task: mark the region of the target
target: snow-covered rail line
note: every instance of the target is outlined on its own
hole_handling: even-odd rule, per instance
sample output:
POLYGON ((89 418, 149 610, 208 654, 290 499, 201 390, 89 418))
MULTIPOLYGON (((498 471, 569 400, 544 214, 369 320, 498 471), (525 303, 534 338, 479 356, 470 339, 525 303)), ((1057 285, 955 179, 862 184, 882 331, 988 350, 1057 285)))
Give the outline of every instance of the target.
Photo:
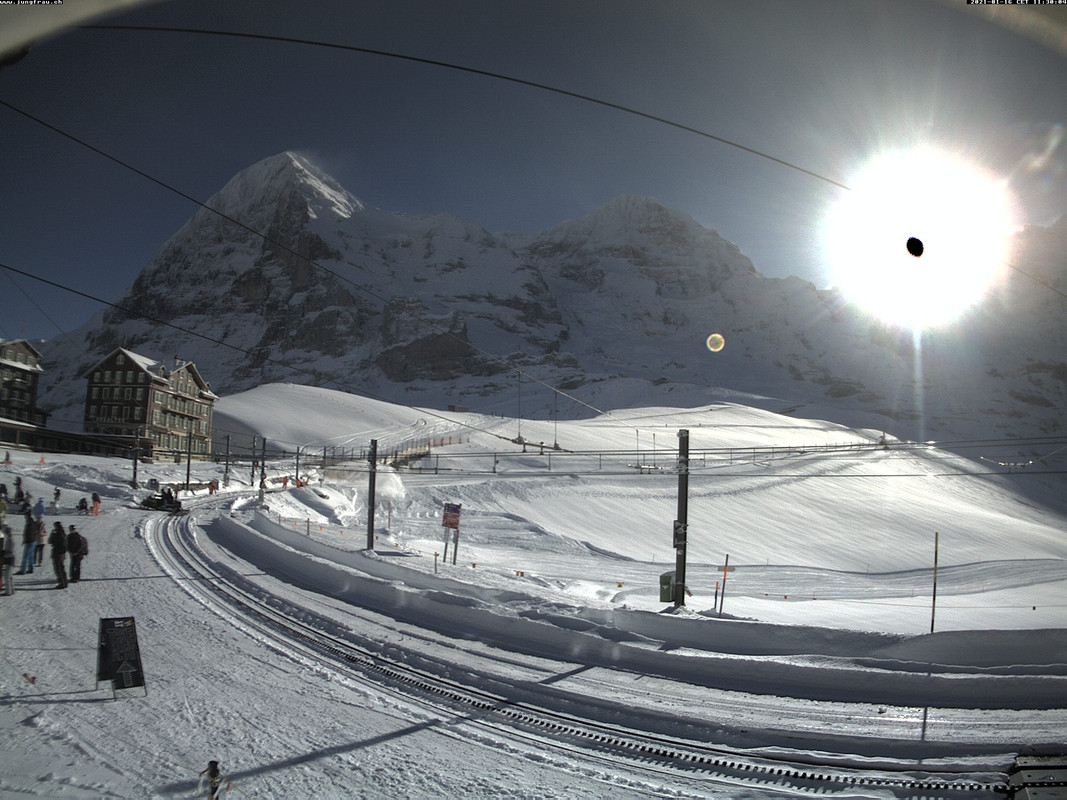
POLYGON ((306 621, 311 611, 280 608, 286 601, 256 594, 237 585, 213 566, 195 542, 195 524, 188 518, 153 518, 145 521, 145 540, 159 564, 205 604, 232 620, 237 609, 241 624, 289 655, 298 650, 304 657, 371 681, 377 688, 399 693, 407 704, 414 699, 438 712, 463 709, 465 722, 489 728, 501 735, 523 739, 539 747, 549 746, 586 759, 622 759, 642 769, 718 782, 787 787, 794 792, 848 791, 874 797, 920 794, 927 797, 976 797, 1002 790, 1004 782, 999 775, 976 775, 920 770, 909 764, 896 771, 881 764, 877 770, 865 770, 852 766, 752 756, 722 747, 621 728, 521 702, 421 670, 325 633, 313 624, 294 617, 295 612, 306 621))

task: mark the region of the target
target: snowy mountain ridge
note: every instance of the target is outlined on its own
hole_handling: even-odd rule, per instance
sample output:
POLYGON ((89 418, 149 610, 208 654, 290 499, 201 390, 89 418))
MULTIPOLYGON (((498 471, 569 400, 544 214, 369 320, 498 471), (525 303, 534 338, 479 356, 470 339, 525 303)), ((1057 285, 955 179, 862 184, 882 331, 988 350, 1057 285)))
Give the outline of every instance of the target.
MULTIPOLYGON (((287 151, 253 165, 232 178, 206 205, 174 235, 161 247, 118 304, 137 314, 110 308, 70 337, 87 343, 84 349, 58 340, 42 348, 51 369, 43 397, 51 408, 81 404, 84 388, 77 376, 118 344, 160 359, 175 355, 194 362, 220 395, 279 381, 322 385, 422 406, 462 405, 487 412, 570 417, 588 414, 589 409, 553 392, 554 386, 598 408, 659 404, 696 406, 738 391, 766 407, 889 430, 900 437, 1041 435, 1061 431, 1060 411, 1067 402, 1067 337, 1061 297, 1013 272, 1001 290, 954 328, 924 336, 919 359, 911 334, 871 321, 836 295, 798 279, 764 278, 736 246, 686 215, 645 197, 621 196, 589 214, 535 234, 495 233, 452 215, 417 216, 379 210, 360 200, 304 157, 287 151), (710 354, 704 340, 716 331, 727 339, 724 351, 710 354), (177 327, 161 327, 138 313, 177 327)), ((1021 236, 1020 258, 1053 286, 1064 286, 1067 224, 1021 236)))

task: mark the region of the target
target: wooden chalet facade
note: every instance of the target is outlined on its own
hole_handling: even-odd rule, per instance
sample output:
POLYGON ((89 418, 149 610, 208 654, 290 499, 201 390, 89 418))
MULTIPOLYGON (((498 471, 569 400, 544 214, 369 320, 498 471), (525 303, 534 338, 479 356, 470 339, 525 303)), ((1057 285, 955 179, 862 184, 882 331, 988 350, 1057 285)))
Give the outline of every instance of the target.
POLYGON ((142 458, 170 456, 179 457, 189 453, 195 458, 211 458, 213 405, 216 397, 193 363, 177 361, 171 367, 119 347, 83 375, 87 382, 84 417, 85 433, 127 438, 131 450, 138 446, 142 458))
POLYGON ((43 372, 40 362, 42 356, 27 340, 20 339, 0 342, 0 417, 34 426, 45 426, 48 415, 37 408, 38 379, 43 372))

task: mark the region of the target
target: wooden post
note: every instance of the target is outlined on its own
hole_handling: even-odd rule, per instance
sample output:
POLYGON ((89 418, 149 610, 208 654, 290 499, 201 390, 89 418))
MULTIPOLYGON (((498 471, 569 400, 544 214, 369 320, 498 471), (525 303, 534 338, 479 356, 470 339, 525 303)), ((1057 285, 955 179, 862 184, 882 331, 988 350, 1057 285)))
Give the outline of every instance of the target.
POLYGON ((720 597, 718 616, 722 617, 722 613, 725 596, 725 589, 729 564, 729 554, 726 554, 723 571, 722 586, 722 591, 720 597))

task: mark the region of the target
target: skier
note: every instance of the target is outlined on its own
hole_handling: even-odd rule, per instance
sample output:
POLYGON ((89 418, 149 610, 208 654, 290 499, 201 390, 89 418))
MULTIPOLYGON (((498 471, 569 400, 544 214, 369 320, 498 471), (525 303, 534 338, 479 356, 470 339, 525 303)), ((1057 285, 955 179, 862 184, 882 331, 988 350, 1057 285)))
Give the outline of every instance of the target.
MULTIPOLYGON (((212 759, 209 763, 207 768, 199 773, 202 779, 206 772, 208 780, 208 796, 209 800, 217 800, 222 778, 219 768, 219 762, 212 759)), ((225 791, 229 791, 231 783, 231 779, 227 776, 225 791)))

